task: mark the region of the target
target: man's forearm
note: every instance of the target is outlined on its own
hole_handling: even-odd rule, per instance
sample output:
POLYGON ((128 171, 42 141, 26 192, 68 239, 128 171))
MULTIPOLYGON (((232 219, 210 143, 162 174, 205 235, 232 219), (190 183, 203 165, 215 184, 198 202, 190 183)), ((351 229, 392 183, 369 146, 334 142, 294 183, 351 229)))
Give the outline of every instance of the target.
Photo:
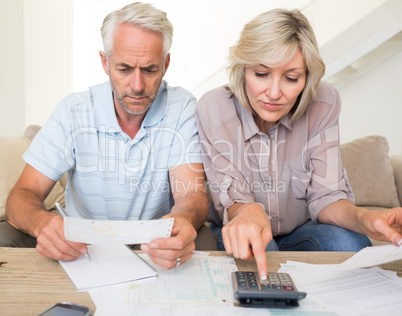
POLYGON ((179 215, 185 217, 191 223, 197 231, 203 224, 206 220, 208 216, 208 198, 206 192, 194 192, 192 193, 188 193, 184 196, 176 201, 171 211, 170 215, 179 215))
POLYGON ((44 219, 48 217, 55 216, 54 214, 47 212, 44 204, 38 196, 30 190, 22 188, 14 188, 10 193, 6 205, 6 216, 8 223, 9 223, 16 228, 34 237, 37 237, 39 228, 44 219))

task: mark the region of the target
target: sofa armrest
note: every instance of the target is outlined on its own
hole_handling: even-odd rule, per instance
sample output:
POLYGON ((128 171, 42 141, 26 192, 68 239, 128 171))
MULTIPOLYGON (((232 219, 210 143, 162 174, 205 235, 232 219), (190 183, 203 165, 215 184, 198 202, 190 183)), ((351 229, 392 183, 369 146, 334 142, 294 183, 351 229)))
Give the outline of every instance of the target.
POLYGON ((396 185, 400 203, 401 207, 402 205, 402 155, 390 155, 389 157, 393 168, 395 180, 396 185))

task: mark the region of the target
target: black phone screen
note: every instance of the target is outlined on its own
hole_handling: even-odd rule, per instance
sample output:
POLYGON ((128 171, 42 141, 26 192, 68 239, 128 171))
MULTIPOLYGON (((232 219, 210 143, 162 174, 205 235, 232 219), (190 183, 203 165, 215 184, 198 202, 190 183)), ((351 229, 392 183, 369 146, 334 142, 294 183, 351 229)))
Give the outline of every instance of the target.
POLYGON ((74 304, 64 303, 58 303, 38 316, 83 316, 90 315, 89 310, 87 307, 74 304))

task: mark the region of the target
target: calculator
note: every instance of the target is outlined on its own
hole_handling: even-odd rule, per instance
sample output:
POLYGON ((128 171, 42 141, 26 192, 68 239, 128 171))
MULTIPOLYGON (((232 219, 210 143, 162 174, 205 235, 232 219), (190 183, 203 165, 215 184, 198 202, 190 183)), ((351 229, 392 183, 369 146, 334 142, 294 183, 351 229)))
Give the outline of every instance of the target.
POLYGON ((289 274, 285 273, 277 273, 269 272, 266 280, 260 280, 258 273, 249 271, 237 271, 232 273, 234 292, 241 306, 258 307, 290 308, 299 306, 298 301, 306 297, 306 293, 297 290, 289 274))

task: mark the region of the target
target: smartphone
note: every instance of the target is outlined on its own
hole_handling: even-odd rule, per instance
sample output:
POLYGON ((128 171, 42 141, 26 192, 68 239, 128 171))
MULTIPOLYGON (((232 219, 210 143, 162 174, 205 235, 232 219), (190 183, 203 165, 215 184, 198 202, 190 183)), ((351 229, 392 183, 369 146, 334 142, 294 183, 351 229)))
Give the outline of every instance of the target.
POLYGON ((88 316, 92 315, 91 311, 88 307, 72 303, 64 302, 60 303, 58 303, 53 306, 39 315, 37 316, 88 316))

